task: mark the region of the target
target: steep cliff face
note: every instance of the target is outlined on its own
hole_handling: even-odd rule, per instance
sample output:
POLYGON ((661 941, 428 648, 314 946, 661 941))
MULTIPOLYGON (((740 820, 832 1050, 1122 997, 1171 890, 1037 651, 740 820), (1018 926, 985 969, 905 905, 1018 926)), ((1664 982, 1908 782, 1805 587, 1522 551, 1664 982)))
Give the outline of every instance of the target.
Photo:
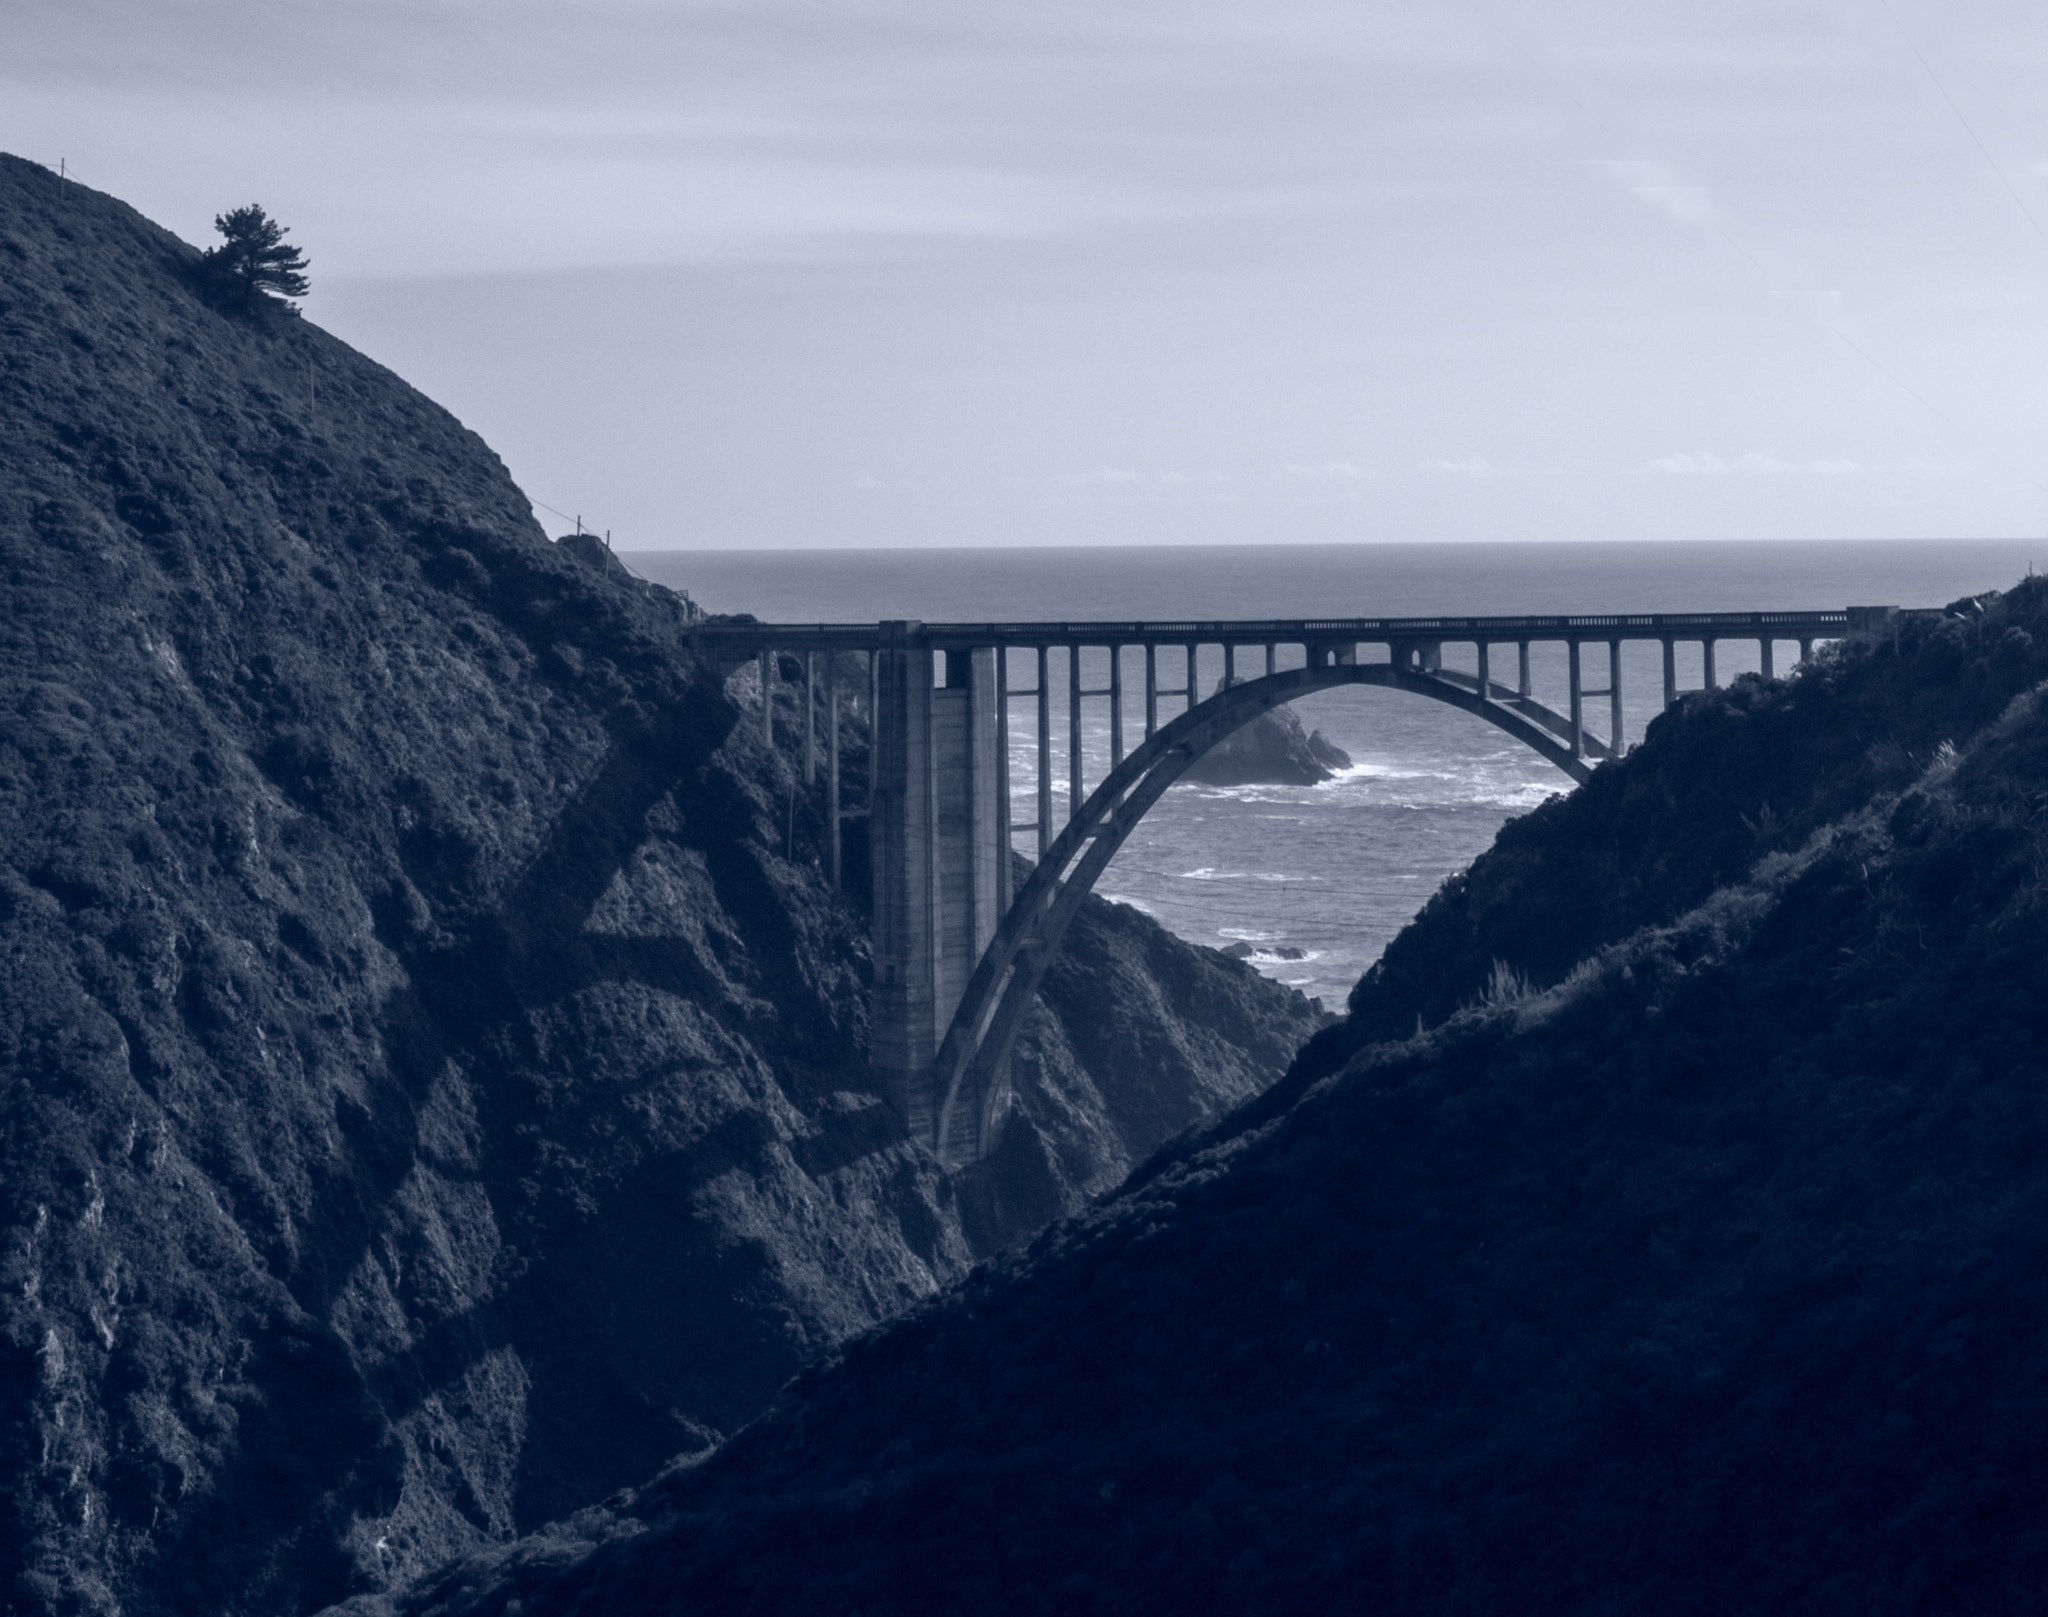
MULTIPOLYGON (((1592 948, 1548 990, 1503 981, 1419 1034, 1361 1041, 1321 1082, 1264 1095, 1201 1139, 1172 1146, 1106 1203, 801 1376, 772 1411, 711 1456, 356 1613, 482 1613, 927 1612, 2019 1612, 2037 1608, 2048 1567, 2039 1509, 2048 1483, 2048 1172, 2048 682, 2033 652, 2048 628, 2048 590, 2029 582, 1998 601, 1831 655, 1795 680, 1696 697, 1575 799, 1521 823, 1520 867, 1581 870, 1615 857, 1612 798, 1637 804, 1627 901, 1668 916, 1592 948), (1811 828, 1760 850, 1695 844, 1758 787, 1811 828), (1665 791, 1733 764, 1766 772, 1696 797, 1665 791), (1954 730, 1914 760, 1885 746, 1954 730)), ((1513 923, 1584 921, 1533 878, 1513 923)), ((1437 921, 1438 937, 1511 959, 1517 936, 1437 921)))
POLYGON ((918 1300, 1116 1175, 1173 1127, 1256 1091, 1317 1019, 1306 1004, 1102 906, 1089 924, 1143 980, 1118 1013, 1160 1060, 1137 1101, 1069 1038, 1055 993, 1008 1148, 1024 1169, 951 1179, 911 1142, 864 1084, 865 921, 820 879, 814 815, 788 755, 736 722, 722 672, 691 660, 681 602, 547 541, 489 449, 428 401, 302 319, 227 317, 192 293, 191 250, 116 202, 0 156, 0 980, 0 1574, 14 1611, 281 1612, 311 1608, 547 1519, 740 1425, 807 1358, 918 1300), (1164 960, 1201 1002, 1236 1006, 1199 1046, 1165 1028, 1178 1007, 1137 962, 1164 960))

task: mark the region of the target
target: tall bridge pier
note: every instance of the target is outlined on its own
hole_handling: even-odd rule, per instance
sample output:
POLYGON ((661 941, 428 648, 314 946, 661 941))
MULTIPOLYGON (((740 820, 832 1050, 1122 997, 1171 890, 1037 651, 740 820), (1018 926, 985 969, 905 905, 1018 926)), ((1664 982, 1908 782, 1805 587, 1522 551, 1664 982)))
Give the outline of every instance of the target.
POLYGON ((883 623, 883 644, 876 648, 870 835, 874 885, 871 1063, 878 1086, 918 1137, 932 1139, 936 1123, 927 1075, 949 1020, 1009 901, 1007 843, 1008 785, 993 647, 936 651, 913 622, 883 623))
POLYGON ((1761 672, 1773 676, 1777 645, 1794 642, 1803 661, 1817 641, 1890 629, 1897 607, 1806 612, 1189 622, 769 624, 705 624, 692 631, 701 651, 729 667, 759 657, 761 724, 772 734, 779 656, 800 655, 804 780, 817 781, 821 666, 829 874, 839 882, 842 815, 868 814, 873 885, 871 1064, 875 1084, 911 1131, 949 1164, 974 1161, 991 1146, 1008 1100, 1008 1053, 1072 915, 1142 815, 1199 755, 1258 714, 1314 691, 1352 683, 1400 689, 1459 708, 1514 736, 1578 781, 1624 748, 1622 646, 1632 640, 1661 644, 1663 706, 1679 699, 1676 647, 1697 642, 1706 686, 1716 684, 1715 644, 1739 638, 1759 645, 1761 672), (840 656, 864 652, 872 743, 868 805, 844 810, 839 799, 840 656), (1011 727, 1020 702, 1036 757, 1035 821, 1011 824, 1011 727), (1546 644, 1565 649, 1567 708, 1556 712, 1533 695, 1531 648, 1546 644), (1065 820, 1056 818, 1057 755, 1050 669, 1065 652, 1065 820), (1107 757, 1089 758, 1083 743, 1084 704, 1107 701, 1107 757), (1011 849, 1029 833, 1038 861, 1013 894, 1011 849), (1204 698, 1197 665, 1203 647, 1220 648, 1223 679, 1204 698), (1126 653, 1143 649, 1142 705, 1126 690, 1126 653), (1106 684, 1085 685, 1082 651, 1107 652, 1106 684), (1471 646, 1473 673, 1445 666, 1445 644, 1471 646), (1514 647, 1513 683, 1495 677, 1495 654, 1514 647), (1036 680, 1012 689, 1013 659, 1036 680))

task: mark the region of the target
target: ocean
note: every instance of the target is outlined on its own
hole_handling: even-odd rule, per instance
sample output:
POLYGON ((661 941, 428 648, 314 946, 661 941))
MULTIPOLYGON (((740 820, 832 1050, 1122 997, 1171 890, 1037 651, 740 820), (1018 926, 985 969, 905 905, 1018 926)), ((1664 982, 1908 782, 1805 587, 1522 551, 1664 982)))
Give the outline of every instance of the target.
MULTIPOLYGON (((639 574, 690 594, 704 608, 785 622, 1054 620, 1771 610, 1873 605, 1932 606, 2008 585, 2048 556, 2048 540, 1553 543, 1017 549, 632 552, 621 556, 639 574)), ((1103 896, 1141 909, 1189 940, 1216 946, 1249 942, 1257 968, 1334 1007, 1438 886, 1486 848, 1504 822, 1573 785, 1559 770, 1477 718, 1397 691, 1355 689, 1322 693, 1295 704, 1300 720, 1351 755, 1352 768, 1316 787, 1175 785, 1132 834, 1096 888, 1103 896)), ((1634 743, 1661 706, 1661 652, 1654 643, 1623 648, 1624 736, 1634 743)), ((1013 820, 1036 819, 1035 702, 1018 700, 1011 716, 1013 820)), ((1084 769, 1091 788, 1109 768, 1107 700, 1084 702, 1084 769)), ((1055 823, 1064 815, 1066 775, 1064 657, 1053 658, 1055 823)), ((1562 648, 1539 648, 1532 667, 1536 697, 1562 710, 1567 686, 1562 648)), ((1142 734, 1142 652, 1128 651, 1126 744, 1142 734)), ((1759 667, 1754 643, 1721 642, 1715 658, 1720 683, 1759 667)), ((1679 648, 1680 689, 1703 682, 1698 646, 1679 648)), ((1084 687, 1107 685, 1107 653, 1084 654, 1084 687)), ((1222 675, 1221 652, 1207 650, 1196 678, 1205 695, 1222 675)), ((1587 648, 1585 684, 1605 688, 1604 653, 1587 648)), ((1589 725, 1605 738, 1608 702, 1587 702, 1589 725)), ((1016 653, 1010 684, 1029 688, 1036 671, 1016 653)), ((1445 664, 1472 670, 1470 648, 1445 646, 1445 664)), ((1160 684, 1179 685, 1177 660, 1160 652, 1160 684)), ((1788 643, 1776 649, 1781 674, 1797 653, 1788 643)), ((1161 723, 1180 711, 1177 701, 1160 701, 1161 723)))

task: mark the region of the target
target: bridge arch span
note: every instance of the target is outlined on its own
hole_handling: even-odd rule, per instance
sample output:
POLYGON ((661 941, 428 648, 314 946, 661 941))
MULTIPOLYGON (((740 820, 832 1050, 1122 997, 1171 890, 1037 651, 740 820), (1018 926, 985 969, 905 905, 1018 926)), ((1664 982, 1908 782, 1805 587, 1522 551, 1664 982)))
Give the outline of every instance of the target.
POLYGON ((1716 642, 1751 640, 1768 679, 1777 646, 1794 641, 1803 661, 1817 640, 1895 633, 1899 607, 1853 607, 1810 611, 1204 621, 764 624, 749 619, 691 620, 692 647, 727 668, 758 658, 759 726, 772 745, 779 725, 800 742, 804 783, 816 784, 822 756, 828 878, 841 882, 840 821, 865 816, 874 886, 870 1072, 912 1133, 952 1165, 976 1160, 992 1145, 1010 1046, 1081 901, 1144 814, 1200 755, 1260 712, 1326 688, 1367 684, 1410 692, 1469 712, 1513 736, 1580 782, 1622 743, 1622 643, 1661 642, 1664 707, 1678 699, 1677 645, 1696 642, 1705 686, 1714 686, 1716 642), (1036 696, 1040 770, 1036 825, 1041 861, 1012 902, 1007 742, 1011 697, 1036 696), (841 811, 839 718, 847 653, 865 655, 870 742, 866 807, 841 811), (1053 835, 1048 659, 1066 653, 1071 820, 1053 835), (1108 696, 1114 769, 1091 794, 1080 780, 1081 699, 1108 696), (1565 650, 1569 716, 1532 699, 1530 650, 1540 644, 1565 650), (1123 651, 1145 652, 1143 745, 1124 757, 1123 651), (1196 658, 1204 646, 1223 650, 1226 686, 1197 701, 1196 658), (1155 653, 1184 651, 1187 675, 1177 690, 1155 685, 1155 653), (1110 652, 1109 688, 1082 688, 1082 649, 1110 652), (1007 689, 1011 653, 1036 653, 1036 688, 1007 689), (1517 647, 1514 685, 1491 677, 1491 648, 1517 647), (1231 680, 1238 651, 1264 649, 1265 675, 1231 680), (1475 674, 1442 667, 1445 644, 1471 645, 1475 674), (1581 652, 1590 646, 1608 677, 1605 690, 1585 687, 1581 652), (1588 730, 1585 701, 1606 697, 1605 740, 1588 730), (1158 696, 1191 704, 1178 718, 1156 725, 1158 696), (1304 666, 1277 672, 1276 651, 1300 646, 1304 666), (790 653, 802 654, 794 685, 781 672, 790 653), (1359 661, 1364 646, 1385 647, 1386 662, 1359 661))
MULTIPOLYGON (((1004 1097, 1008 1054, 1079 906, 1144 815, 1195 761, 1233 732, 1274 708, 1322 690, 1346 686, 1374 686, 1405 691, 1473 713, 1528 746, 1580 783, 1592 768, 1568 743, 1572 728, 1562 716, 1528 699, 1481 693, 1472 677, 1417 666, 1417 658, 1362 664, 1311 648, 1309 666, 1237 681, 1165 724, 1113 769, 1054 838, 1007 910, 965 988, 933 1063, 935 1144, 943 1161, 956 1165, 978 1159, 992 1143, 1004 1097)), ((1581 744, 1599 757, 1609 750, 1589 736, 1581 744)))

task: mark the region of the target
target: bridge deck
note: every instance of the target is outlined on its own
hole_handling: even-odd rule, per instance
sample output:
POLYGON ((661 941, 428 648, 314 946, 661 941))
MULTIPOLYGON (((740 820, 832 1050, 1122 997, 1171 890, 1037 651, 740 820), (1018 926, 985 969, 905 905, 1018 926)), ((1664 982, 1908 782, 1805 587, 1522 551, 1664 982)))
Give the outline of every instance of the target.
POLYGON ((709 623, 691 631, 707 643, 735 651, 858 650, 880 648, 905 632, 936 649, 1004 646, 1242 644, 1420 640, 1644 640, 1757 637, 1767 633, 1784 640, 1838 638, 1851 631, 1850 610, 1634 614, 1320 618, 1292 620, 1090 620, 1049 622, 917 623, 709 623))

